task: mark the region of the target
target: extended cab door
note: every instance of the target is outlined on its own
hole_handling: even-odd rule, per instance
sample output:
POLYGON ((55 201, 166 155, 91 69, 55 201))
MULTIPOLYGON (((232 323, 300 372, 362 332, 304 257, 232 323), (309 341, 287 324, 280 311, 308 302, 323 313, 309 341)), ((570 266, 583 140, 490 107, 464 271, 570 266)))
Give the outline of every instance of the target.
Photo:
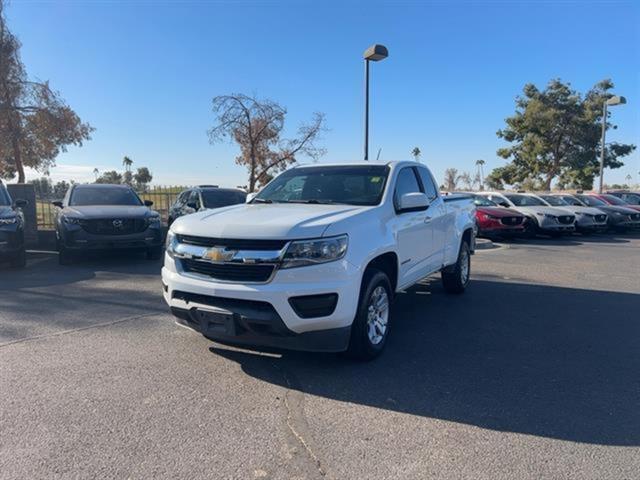
POLYGON ((426 221, 431 231, 430 235, 431 239, 430 243, 427 247, 428 263, 428 269, 430 273, 440 269, 444 264, 447 241, 452 241, 454 234, 453 228, 455 223, 455 212, 451 211, 447 209, 443 199, 439 194, 433 177, 427 168, 421 165, 416 167, 421 181, 423 190, 429 199, 430 203, 426 213, 426 221))
POLYGON ((398 173, 394 190, 394 205, 396 212, 394 223, 398 248, 398 253, 400 265, 398 286, 403 286, 414 283, 430 273, 428 260, 430 246, 432 242, 432 231, 427 216, 427 210, 402 212, 398 210, 399 200, 404 194, 418 192, 422 192, 421 183, 414 167, 403 167, 398 173))

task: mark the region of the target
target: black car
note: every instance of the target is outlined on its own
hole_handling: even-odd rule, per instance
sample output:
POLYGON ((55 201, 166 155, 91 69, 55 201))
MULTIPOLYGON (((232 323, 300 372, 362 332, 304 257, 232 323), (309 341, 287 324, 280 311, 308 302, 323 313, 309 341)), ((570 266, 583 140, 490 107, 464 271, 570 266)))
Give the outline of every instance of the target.
POLYGON ((615 196, 619 198, 628 204, 638 206, 640 206, 640 192, 622 191, 608 191, 607 194, 615 196))
POLYGON ((239 189, 221 188, 210 185, 202 185, 181 192, 178 197, 175 203, 170 207, 168 223, 170 226, 173 221, 181 216, 207 209, 211 209, 238 204, 245 203, 246 199, 246 192, 239 189))
POLYGON ((158 259, 162 253, 163 231, 159 214, 149 208, 154 203, 147 200, 143 202, 131 187, 124 185, 94 184, 72 185, 62 202, 52 202, 58 209, 56 217, 56 236, 60 264, 68 264, 76 253, 90 250, 137 249, 145 251, 149 259, 158 259))
POLYGON ((28 203, 24 200, 12 200, 5 186, 0 181, 0 261, 8 261, 12 267, 20 268, 26 266, 26 257, 24 239, 24 217, 20 209, 28 203))

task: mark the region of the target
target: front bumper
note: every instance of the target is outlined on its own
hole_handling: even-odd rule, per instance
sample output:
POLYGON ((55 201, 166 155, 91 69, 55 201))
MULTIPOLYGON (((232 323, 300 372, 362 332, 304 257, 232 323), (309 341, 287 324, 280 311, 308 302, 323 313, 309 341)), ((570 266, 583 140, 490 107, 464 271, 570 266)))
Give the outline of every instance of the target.
POLYGON ((180 262, 165 254, 165 262, 162 273, 165 300, 180 323, 200 332, 206 337, 228 343, 313 351, 344 351, 348 345, 351 325, 356 313, 362 274, 360 270, 345 260, 314 266, 277 270, 270 282, 257 284, 221 282, 205 276, 182 271, 180 262), (297 313, 290 302, 291 297, 323 295, 324 294, 338 294, 334 310, 329 315, 309 318, 304 318, 297 313))
POLYGON ((60 242, 66 249, 74 251, 91 250, 130 249, 160 247, 163 243, 163 235, 161 226, 155 227, 151 226, 142 232, 122 235, 98 235, 87 232, 80 227, 73 226, 57 231, 57 237, 60 242))
POLYGON ((558 222, 554 220, 545 218, 541 219, 538 216, 538 221, 539 227, 541 231, 552 232, 564 232, 568 233, 576 230, 575 223, 567 224, 563 224, 558 222))

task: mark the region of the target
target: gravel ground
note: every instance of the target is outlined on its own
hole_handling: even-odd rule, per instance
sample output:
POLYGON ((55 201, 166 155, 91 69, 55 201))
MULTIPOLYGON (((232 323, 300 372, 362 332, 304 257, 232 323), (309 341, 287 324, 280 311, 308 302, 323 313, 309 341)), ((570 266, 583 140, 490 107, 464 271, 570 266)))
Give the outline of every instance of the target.
POLYGON ((579 237, 517 242, 478 252, 473 259, 473 283, 463 296, 446 296, 435 276, 399 296, 395 305, 396 319, 384 356, 371 363, 355 363, 337 355, 256 352, 221 346, 174 324, 160 297, 159 264, 134 256, 89 259, 70 267, 58 266, 55 256, 30 255, 29 267, 21 272, 0 268, 0 479, 72 478, 418 479, 638 479, 640 462, 640 235, 579 237))

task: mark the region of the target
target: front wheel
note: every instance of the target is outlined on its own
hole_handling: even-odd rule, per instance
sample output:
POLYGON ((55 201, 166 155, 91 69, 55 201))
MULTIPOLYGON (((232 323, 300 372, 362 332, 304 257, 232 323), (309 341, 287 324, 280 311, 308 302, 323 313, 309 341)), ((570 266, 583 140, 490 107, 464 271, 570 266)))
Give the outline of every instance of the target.
POLYGON ((350 341, 347 353, 352 357, 361 360, 371 360, 378 356, 383 350, 388 336, 390 323, 392 291, 390 282, 386 274, 378 270, 372 269, 365 272, 356 316, 352 325, 350 341))
POLYGON ((470 249, 467 242, 463 241, 461 245, 458 257, 456 263, 446 268, 441 271, 441 277, 444 288, 447 293, 459 294, 464 292, 469 282, 471 266, 470 255, 470 249))

